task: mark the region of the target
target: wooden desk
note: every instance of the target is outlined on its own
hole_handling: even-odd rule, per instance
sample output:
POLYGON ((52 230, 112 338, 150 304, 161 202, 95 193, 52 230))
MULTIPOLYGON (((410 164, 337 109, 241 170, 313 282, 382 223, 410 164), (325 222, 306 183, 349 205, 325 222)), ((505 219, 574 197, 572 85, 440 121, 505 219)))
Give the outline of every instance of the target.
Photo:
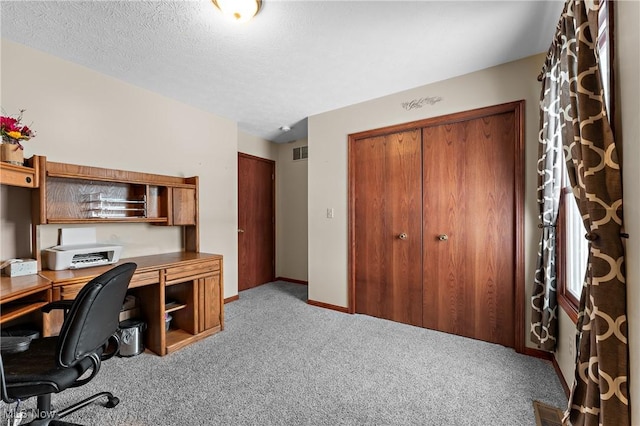
POLYGON ((44 336, 50 335, 49 323, 40 312, 40 308, 52 300, 52 290, 50 281, 45 278, 38 275, 29 275, 25 276, 15 277, 0 276, 0 325, 5 326, 12 322, 16 322, 31 314, 37 318, 37 321, 42 328, 42 332, 44 336))
MULTIPOLYGON (((159 355, 165 355, 196 341, 220 331, 224 328, 224 321, 222 255, 194 252, 176 252, 172 253, 121 259, 120 263, 135 262, 138 266, 129 286, 129 293, 137 296, 142 319, 147 323, 147 329, 144 333, 145 347, 159 355), (165 330, 165 318, 167 314, 172 317, 170 330, 165 330)), ((80 290, 88 281, 113 267, 112 265, 81 269, 57 271, 43 270, 40 274, 50 282, 53 301, 74 299, 80 290)), ((50 328, 55 332, 62 324, 59 316, 51 320, 50 328)))
MULTIPOLYGON (((182 252, 122 259, 120 263, 135 262, 138 267, 128 288, 141 302, 142 319, 146 322, 145 346, 160 355, 164 355, 224 328, 222 255, 199 253, 199 219, 198 196, 199 180, 197 176, 189 177, 170 176, 71 164, 48 162, 44 156, 33 156, 24 167, 0 163, 0 185, 32 188, 32 256, 41 267, 41 248, 38 239, 38 226, 45 224, 151 223, 158 226, 178 226, 183 230, 182 252), (82 193, 103 192, 108 196, 127 201, 140 201, 139 196, 145 195, 145 215, 88 217, 82 193), (171 328, 165 331, 165 315, 172 315, 171 328)), ((111 265, 77 270, 57 271, 43 271, 37 276, 2 279, 0 323, 4 327, 15 325, 37 316, 44 336, 55 334, 62 323, 62 313, 41 314, 39 310, 46 302, 73 298, 89 280, 110 269, 111 265)))

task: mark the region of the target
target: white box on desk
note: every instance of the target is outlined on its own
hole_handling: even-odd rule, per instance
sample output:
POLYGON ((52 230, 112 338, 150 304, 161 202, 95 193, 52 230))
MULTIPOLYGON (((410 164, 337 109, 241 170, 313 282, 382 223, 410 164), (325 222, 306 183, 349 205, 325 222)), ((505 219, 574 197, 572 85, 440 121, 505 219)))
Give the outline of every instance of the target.
POLYGON ((2 270, 4 275, 12 277, 37 274, 37 261, 34 259, 13 259, 11 263, 2 270))

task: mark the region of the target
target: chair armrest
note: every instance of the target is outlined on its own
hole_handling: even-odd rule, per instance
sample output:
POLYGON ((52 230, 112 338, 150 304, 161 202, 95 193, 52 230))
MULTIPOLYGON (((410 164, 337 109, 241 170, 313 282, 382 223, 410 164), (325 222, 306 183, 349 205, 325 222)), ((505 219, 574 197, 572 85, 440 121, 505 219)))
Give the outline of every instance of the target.
POLYGON ((112 335, 109 339, 103 346, 103 352, 100 357, 101 361, 107 360, 119 353, 120 347, 120 338, 117 332, 112 335), (108 352, 107 351, 108 349, 112 349, 108 352))
POLYGON ((41 311, 45 313, 49 313, 51 311, 55 309, 61 309, 67 311, 70 309, 74 301, 75 300, 59 300, 61 301, 56 301, 49 303, 41 308, 41 311))
MULTIPOLYGON (((100 369, 101 363, 100 356, 94 352, 89 354, 86 358, 90 360, 93 366, 89 368, 93 369, 88 377, 81 376, 81 378, 77 379, 74 383, 69 386, 72 387, 77 387, 82 386, 92 380, 96 376, 100 369)), ((88 369, 84 372, 88 371, 88 369)))

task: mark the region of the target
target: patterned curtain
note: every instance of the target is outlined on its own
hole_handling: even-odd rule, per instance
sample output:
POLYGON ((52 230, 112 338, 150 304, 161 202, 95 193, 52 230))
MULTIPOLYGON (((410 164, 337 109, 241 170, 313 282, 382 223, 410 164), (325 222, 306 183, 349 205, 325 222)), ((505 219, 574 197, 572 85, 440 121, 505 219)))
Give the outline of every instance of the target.
MULTIPOLYGON (((541 78, 543 84, 540 103, 540 125, 537 168, 538 176, 538 196, 540 227, 542 231, 541 239, 539 243, 533 293, 531 300, 531 339, 542 349, 549 351, 555 350, 557 339, 557 307, 556 231, 561 185, 561 163, 563 159, 561 131, 563 124, 562 112, 559 101, 564 74, 560 62, 556 61, 548 66, 541 78)), ((556 43, 552 47, 554 57, 561 57, 565 45, 556 43)))
POLYGON ((576 360, 575 378, 565 419, 573 425, 608 425, 625 426, 630 424, 627 378, 628 374, 628 356, 624 251, 621 237, 622 219, 622 177, 616 148, 606 112, 597 49, 597 20, 599 0, 567 0, 543 72, 547 76, 559 65, 561 69, 560 95, 557 99, 564 123, 561 131, 569 177, 585 226, 589 231, 586 236, 590 244, 588 269, 581 297, 578 321, 578 344, 576 360))

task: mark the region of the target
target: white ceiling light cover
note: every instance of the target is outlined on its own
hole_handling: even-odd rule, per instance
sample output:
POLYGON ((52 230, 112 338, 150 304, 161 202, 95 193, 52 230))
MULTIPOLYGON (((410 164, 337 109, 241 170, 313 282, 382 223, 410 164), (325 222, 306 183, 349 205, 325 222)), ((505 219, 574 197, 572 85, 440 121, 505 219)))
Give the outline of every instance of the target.
POLYGON ((213 4, 220 9, 224 16, 233 21, 240 23, 247 22, 257 14, 261 6, 261 0, 212 0, 213 4))

